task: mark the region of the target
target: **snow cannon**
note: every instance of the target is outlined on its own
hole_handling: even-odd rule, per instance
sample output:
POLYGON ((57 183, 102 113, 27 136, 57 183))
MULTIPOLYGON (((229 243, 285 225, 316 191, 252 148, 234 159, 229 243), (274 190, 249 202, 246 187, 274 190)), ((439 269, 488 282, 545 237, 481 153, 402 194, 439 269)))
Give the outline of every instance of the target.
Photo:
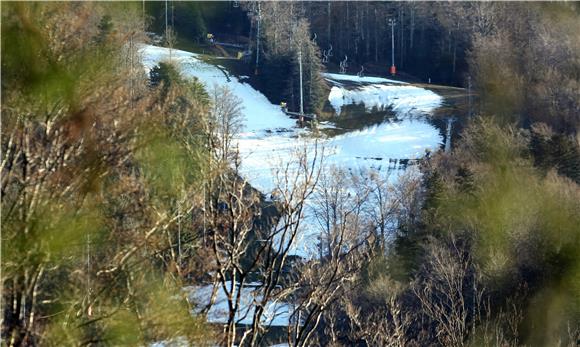
POLYGON ((392 65, 389 70, 391 74, 391 75, 395 75, 396 73, 396 66, 394 65, 392 65))

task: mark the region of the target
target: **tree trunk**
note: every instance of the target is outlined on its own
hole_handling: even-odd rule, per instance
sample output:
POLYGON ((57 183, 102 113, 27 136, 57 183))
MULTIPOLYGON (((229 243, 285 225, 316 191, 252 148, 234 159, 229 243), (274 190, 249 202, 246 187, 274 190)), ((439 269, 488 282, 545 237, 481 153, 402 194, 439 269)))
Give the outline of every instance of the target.
POLYGON ((411 7, 411 13, 410 32, 409 38, 410 40, 410 48, 413 49, 414 38, 415 24, 415 14, 414 7, 411 7))
POLYGON ((375 54, 374 61, 377 62, 378 62, 378 36, 377 31, 379 30, 378 26, 377 15, 377 11, 375 7, 374 12, 374 42, 375 54))
POLYGON ((354 41, 355 59, 358 59, 359 38, 361 37, 360 32, 361 28, 359 26, 359 8, 357 5, 355 8, 355 16, 354 25, 355 23, 354 34, 355 34, 354 41))
MULTIPOLYGON (((350 27, 349 18, 350 20, 349 13, 349 2, 346 2, 346 18, 345 25, 346 27, 350 27)), ((346 49, 348 53, 350 50, 350 36, 348 31, 345 31, 347 36, 347 40, 346 49)))
MULTIPOLYGON (((453 52, 453 57, 452 70, 453 74, 455 74, 456 70, 456 65, 457 47, 457 42, 455 38, 454 37, 453 52)), ((452 76, 454 77, 456 76, 452 76)))
POLYGON ((399 7, 399 23, 400 27, 399 32, 399 54, 400 58, 399 61, 400 67, 403 67, 404 63, 404 53, 403 49, 404 33, 404 15, 403 11, 404 11, 403 7, 399 7))
POLYGON ((327 44, 330 45, 331 43, 331 1, 328 1, 327 6, 327 44))
POLYGON ((364 17, 364 22, 367 24, 365 25, 366 31, 366 55, 365 60, 368 60, 370 56, 370 33, 369 8, 369 4, 370 3, 366 2, 366 13, 364 17))

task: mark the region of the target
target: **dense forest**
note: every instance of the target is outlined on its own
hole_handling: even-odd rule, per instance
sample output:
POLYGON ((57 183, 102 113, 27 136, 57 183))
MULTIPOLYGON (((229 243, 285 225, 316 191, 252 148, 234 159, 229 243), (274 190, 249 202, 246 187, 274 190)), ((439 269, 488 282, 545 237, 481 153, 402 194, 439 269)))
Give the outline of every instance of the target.
MULTIPOLYGON (((571 346, 578 346, 580 337, 580 2, 401 2, 349 1, 88 2, 3 2, 1 30, 1 346, 571 346), (439 88, 443 85, 470 102, 459 107, 453 121, 461 125, 452 144, 428 152, 395 180, 380 169, 353 170, 326 163, 333 149, 323 147, 325 121, 340 122, 340 111, 333 115, 329 95, 337 85, 324 73, 339 73, 352 77, 394 78, 385 88, 439 88), (291 153, 291 161, 270 173, 276 186, 266 192, 245 175, 247 158, 238 141, 247 130, 248 96, 232 86, 206 83, 202 63, 215 69, 220 77, 260 92, 274 113, 281 101, 290 109, 319 114, 322 129, 299 128, 300 134, 312 134, 309 143, 291 153), (307 257, 294 251, 308 229, 317 230, 312 253, 307 257), (166 48, 170 57, 147 68, 147 52, 166 48), (179 65, 185 50, 192 53, 194 63, 179 65), (396 75, 389 74, 391 64, 398 66, 396 75)), ((271 114, 254 114, 256 119, 267 120, 271 114)))

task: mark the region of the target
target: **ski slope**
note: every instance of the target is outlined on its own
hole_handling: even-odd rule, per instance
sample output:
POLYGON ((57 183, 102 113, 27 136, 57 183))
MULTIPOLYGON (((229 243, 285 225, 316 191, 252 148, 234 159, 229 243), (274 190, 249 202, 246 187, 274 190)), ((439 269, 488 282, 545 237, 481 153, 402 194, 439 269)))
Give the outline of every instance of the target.
MULTIPOLYGON (((310 130, 297 127, 296 122, 285 115, 278 106, 271 104, 264 95, 244 82, 245 77, 230 76, 226 69, 203 62, 197 54, 143 44, 140 48, 143 65, 147 73, 160 62, 171 59, 181 70, 184 77, 199 79, 209 91, 215 86, 226 86, 241 100, 244 119, 243 130, 235 138, 241 157, 241 173, 252 185, 268 196, 277 188, 275 171, 287 167, 292 168, 296 152, 307 150, 311 158, 315 149, 324 150, 324 167, 335 166, 354 170, 361 169, 386 170, 390 158, 410 159, 423 157, 426 150, 435 150, 441 146, 442 136, 436 128, 426 121, 427 117, 442 104, 442 98, 433 92, 398 81, 375 77, 363 77, 335 74, 324 74, 325 78, 333 84, 328 100, 339 116, 344 105, 363 103, 367 110, 391 108, 397 116, 395 120, 386 122, 333 137, 322 137, 316 143, 310 130), (353 88, 345 82, 358 84, 353 88)), ((292 253, 305 257, 316 255, 317 231, 312 214, 307 212, 303 224, 303 230, 292 253)), ((288 326, 292 309, 285 303, 277 303, 267 307, 263 323, 267 325, 288 326)), ((227 304, 224 293, 218 288, 216 304, 208 312, 208 322, 223 323, 227 320, 227 304)), ((248 324, 253 310, 253 299, 259 299, 251 287, 244 287, 244 301, 238 317, 241 323, 248 324)), ((191 300, 198 303, 198 307, 206 305, 211 293, 211 286, 189 287, 191 300)), ((332 122, 328 122, 324 127, 333 127, 332 122)))
POLYGON ((332 83, 339 81, 346 81, 358 83, 362 84, 381 83, 408 84, 405 82, 379 77, 365 76, 360 77, 356 75, 352 75, 332 73, 323 73, 324 78, 332 83))
POLYGON ((368 112, 373 109, 383 110, 390 108, 397 113, 399 117, 409 115, 428 114, 438 107, 442 105, 442 97, 433 92, 416 86, 404 85, 371 84, 353 89, 348 89, 341 86, 332 86, 328 100, 339 116, 344 105, 353 104, 363 104, 368 112))
MULTIPOLYGON (((251 136, 268 130, 273 131, 290 128, 294 126, 295 122, 287 117, 278 106, 271 104, 263 94, 252 88, 249 84, 241 82, 237 77, 228 75, 230 82, 222 70, 213 65, 208 64, 202 61, 197 54, 174 49, 171 52, 171 61, 180 67, 182 74, 186 77, 195 77, 203 83, 209 92, 215 86, 227 85, 237 97, 241 98, 245 119, 243 136, 251 136)), ((160 62, 169 61, 170 57, 170 52, 168 48, 146 45, 142 45, 140 50, 143 64, 147 73, 160 62)))
MULTIPOLYGON (((442 144, 442 134, 425 119, 442 104, 442 98, 431 91, 389 79, 335 74, 324 74, 325 78, 334 84, 328 99, 339 115, 343 106, 354 103, 363 103, 368 111, 373 108, 391 108, 397 116, 395 120, 386 122, 331 138, 318 139, 317 149, 324 149, 324 163, 326 167, 334 166, 351 169, 386 169, 389 159, 413 159, 422 157, 426 150, 437 150, 442 144), (355 88, 345 87, 341 82, 360 82, 355 88)), ((236 77, 224 74, 225 69, 203 62, 197 54, 173 49, 171 53, 171 60, 178 65, 185 77, 196 78, 209 89, 216 85, 229 87, 242 102, 244 121, 243 131, 235 138, 241 157, 241 175, 268 197, 277 187, 275 171, 293 165, 295 154, 305 149, 313 155, 315 143, 310 130, 296 127, 296 122, 285 115, 278 106, 270 103, 264 95, 236 77)), ((140 49, 144 66, 147 72, 160 62, 169 60, 170 49, 148 45, 143 45, 140 49)), ((302 245, 297 247, 296 254, 303 255, 308 252, 300 248, 311 242, 314 235, 306 223, 302 245)), ((330 121, 325 127, 333 127, 330 121)))

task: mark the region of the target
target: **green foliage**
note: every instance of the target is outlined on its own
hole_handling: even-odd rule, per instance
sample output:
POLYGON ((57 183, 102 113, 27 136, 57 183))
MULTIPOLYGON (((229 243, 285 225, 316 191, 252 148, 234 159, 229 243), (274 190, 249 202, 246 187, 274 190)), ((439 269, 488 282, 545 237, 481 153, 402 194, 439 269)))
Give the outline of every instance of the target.
POLYGON ((571 137, 563 134, 555 133, 545 125, 541 124, 536 124, 532 127, 530 143, 530 150, 534 158, 534 164, 545 173, 552 169, 557 170, 559 174, 568 177, 576 182, 580 184, 580 145, 571 137))
POLYGON ((474 175, 472 171, 468 168, 461 166, 457 169, 457 173, 455 177, 455 181, 460 192, 467 193, 471 193, 475 191, 476 185, 475 187, 474 175))
POLYGON ((484 113, 496 116, 503 125, 517 122, 521 125, 528 126, 535 122, 543 122, 553 127, 556 131, 571 134, 577 133, 580 122, 578 115, 579 100, 578 93, 580 43, 577 33, 580 29, 578 7, 563 3, 537 4, 511 4, 490 6, 487 10, 489 18, 493 18, 491 29, 473 36, 468 62, 484 113))
POLYGON ((136 154, 136 156, 145 179, 154 190, 154 195, 162 197, 171 197, 176 196, 185 184, 187 175, 194 172, 188 170, 187 154, 177 141, 169 139, 168 134, 160 131, 153 131, 145 134, 144 144, 136 154))
POLYGON ((424 173, 423 183, 424 191, 422 198, 421 215, 419 220, 411 220, 399 226, 393 242, 393 250, 389 255, 389 275, 397 280, 409 280, 416 272, 424 262, 424 246, 430 236, 440 236, 442 227, 439 217, 440 209, 448 194, 447 189, 441 173, 437 169, 433 169, 424 173))
MULTIPOLYGON (((324 70, 324 66, 320 62, 320 52, 317 46, 309 40, 303 46, 302 62, 304 109, 305 113, 318 113, 322 108, 328 94, 329 89, 321 75, 324 70)), ((287 93, 288 99, 295 110, 299 111, 300 95, 300 82, 298 57, 296 54, 291 61, 292 70, 292 74, 285 79, 291 78, 287 85, 287 93)))
POLYGON ((443 180, 440 173, 436 170, 427 173, 424 179, 425 191, 426 191, 424 201, 423 210, 432 212, 436 210, 441 205, 445 189, 443 180))
MULTIPOLYGON (((452 194, 447 194, 439 209, 441 223, 450 226, 453 231, 470 230, 476 239, 474 251, 478 262, 487 278, 489 288, 500 291, 511 290, 515 283, 525 283, 532 291, 532 305, 525 317, 527 324, 534 326, 549 324, 544 315, 535 315, 533 307, 542 306, 553 313, 552 327, 560 334, 565 334, 565 324, 568 319, 576 319, 580 313, 578 280, 580 259, 576 250, 580 247, 580 203, 580 191, 574 183, 553 175, 543 178, 539 175, 525 156, 525 143, 518 134, 510 130, 505 130, 491 123, 481 122, 473 125, 467 130, 459 147, 463 149, 459 157, 473 172, 472 178, 475 188, 466 193, 461 187, 452 194), (567 307, 561 306, 562 302, 575 303, 567 307)), ((530 330, 529 341, 552 341, 550 337, 530 330)))
MULTIPOLYGON (((190 80, 184 79, 176 66, 169 62, 160 62, 159 65, 155 66, 150 70, 149 83, 151 87, 162 87, 162 97, 166 98, 170 90, 176 91, 178 95, 179 103, 181 103, 181 112, 184 112, 184 107, 188 107, 184 103, 188 104, 190 109, 195 103, 202 107, 207 107, 209 104, 209 97, 207 92, 204 88, 204 85, 195 78, 190 80)), ((197 115, 196 116, 201 117, 201 115, 197 115)))
POLYGON ((295 105, 289 103, 295 100, 291 94, 287 92, 289 80, 292 74, 291 63, 292 59, 290 55, 273 55, 262 60, 261 66, 257 78, 259 82, 259 88, 268 98, 272 103, 277 104, 283 101, 287 102, 293 111, 295 109, 295 105))
POLYGON ((205 40, 205 36, 207 32, 205 21, 203 18, 200 3, 196 2, 176 2, 166 3, 161 1, 145 2, 145 8, 147 12, 152 18, 151 29, 156 32, 163 35, 165 32, 165 26, 166 20, 165 16, 166 10, 165 6, 168 5, 167 12, 168 16, 167 21, 168 25, 172 25, 178 36, 182 36, 198 42, 205 40))
POLYGON ((16 18, 10 18, 3 14, 2 30, 2 94, 17 90, 22 92, 27 99, 48 100, 47 107, 56 100, 66 100, 71 103, 76 89, 74 75, 79 72, 76 62, 64 64, 58 62, 48 46, 43 33, 33 26, 17 18, 25 15, 21 4, 6 4, 3 9, 4 13, 12 13, 16 18))
POLYGON ((206 25, 201 12, 199 3, 195 2, 176 2, 171 4, 174 6, 173 12, 174 16, 174 25, 178 35, 183 35, 197 41, 203 41, 207 32, 206 25))
MULTIPOLYGON (((380 271, 370 277, 369 285, 376 293, 384 276, 406 283, 412 279, 431 278, 431 274, 417 271, 429 262, 425 247, 443 247, 442 241, 455 237, 471 239, 469 252, 485 292, 484 297, 490 300, 489 314, 503 330, 512 324, 512 336, 505 338, 533 344, 550 345, 561 339, 567 341, 575 336, 568 333, 568 324, 574 325, 580 318, 580 257, 577 250, 580 246, 580 190, 577 184, 549 169, 557 165, 546 162, 563 151, 554 150, 552 146, 561 147, 561 142, 550 143, 557 136, 545 127, 535 126, 529 139, 524 132, 502 127, 488 119, 476 119, 464 132, 462 138, 452 156, 436 155, 424 169, 423 208, 418 222, 400 225, 390 253, 381 267, 373 266, 380 271), (535 168, 529 156, 529 147, 536 161, 535 168), (547 160, 538 162, 537 157, 547 160), (547 329, 538 330, 537 325, 547 329)), ((476 341, 481 335, 477 332, 472 338, 476 341)), ((570 163, 569 158, 560 163, 570 163)))
POLYGON ((102 43, 106 41, 107 37, 110 35, 113 28, 112 20, 111 16, 107 15, 104 15, 101 19, 100 24, 99 22, 98 28, 99 32, 98 32, 96 40, 98 43, 102 43))
MULTIPOLYGON (((206 41, 206 35, 208 32, 216 34, 236 35, 247 36, 249 29, 248 18, 240 8, 234 8, 231 2, 215 1, 195 1, 193 2, 185 1, 174 2, 168 3, 168 25, 172 26, 179 36, 189 42, 193 42, 202 43, 206 41)), ((145 3, 145 8, 152 20, 149 30, 162 34, 165 32, 165 2, 155 1, 145 3)))
POLYGON ((172 63, 162 62, 158 65, 153 67, 150 71, 150 85, 153 87, 162 86, 162 92, 164 97, 166 97, 168 92, 173 85, 179 85, 183 83, 183 80, 177 68, 172 63))
POLYGON ((437 223, 434 218, 429 219, 429 212, 425 212, 425 222, 410 225, 406 224, 399 227, 395 238, 393 242, 392 253, 389 254, 389 269, 388 274, 395 280, 403 281, 411 279, 419 269, 424 260, 425 253, 424 246, 432 235, 440 236, 441 232, 436 226, 429 223, 437 223))
POLYGON ((143 24, 130 18, 141 18, 130 4, 60 3, 12 3, 2 7, 2 81, 2 238, 3 307, 10 307, 3 312, 2 339, 11 345, 145 345, 155 341, 182 336, 189 341, 205 342, 211 336, 203 321, 192 316, 189 305, 181 295, 182 282, 163 273, 170 265, 159 266, 158 258, 167 259, 166 237, 171 242, 175 221, 186 218, 196 200, 196 191, 203 180, 200 156, 204 155, 202 116, 208 104, 208 96, 199 82, 183 80, 172 66, 166 65, 156 70, 157 83, 165 87, 162 99, 156 89, 148 88, 141 69, 126 63, 136 58, 135 38, 143 24))

